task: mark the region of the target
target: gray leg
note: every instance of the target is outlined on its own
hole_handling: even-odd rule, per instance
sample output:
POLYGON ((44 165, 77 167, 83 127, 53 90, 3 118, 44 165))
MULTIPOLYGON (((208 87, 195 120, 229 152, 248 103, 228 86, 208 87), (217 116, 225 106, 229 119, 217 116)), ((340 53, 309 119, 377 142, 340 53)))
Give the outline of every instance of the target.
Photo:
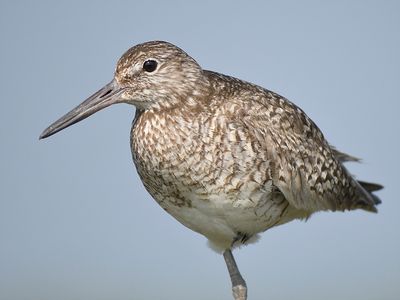
POLYGON ((245 281, 241 275, 234 258, 232 253, 230 249, 227 249, 223 254, 229 273, 231 279, 232 285, 232 289, 233 295, 235 300, 246 300, 247 298, 247 286, 245 281))

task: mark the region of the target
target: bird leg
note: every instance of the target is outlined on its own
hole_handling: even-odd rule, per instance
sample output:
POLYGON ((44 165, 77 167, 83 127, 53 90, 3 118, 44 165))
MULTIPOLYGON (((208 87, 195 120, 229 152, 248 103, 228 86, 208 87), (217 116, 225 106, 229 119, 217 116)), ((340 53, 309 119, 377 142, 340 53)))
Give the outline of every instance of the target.
POLYGON ((245 281, 241 275, 234 258, 232 253, 230 249, 228 249, 224 251, 223 255, 228 269, 232 284, 232 289, 233 295, 235 300, 246 300, 247 298, 247 286, 245 281))

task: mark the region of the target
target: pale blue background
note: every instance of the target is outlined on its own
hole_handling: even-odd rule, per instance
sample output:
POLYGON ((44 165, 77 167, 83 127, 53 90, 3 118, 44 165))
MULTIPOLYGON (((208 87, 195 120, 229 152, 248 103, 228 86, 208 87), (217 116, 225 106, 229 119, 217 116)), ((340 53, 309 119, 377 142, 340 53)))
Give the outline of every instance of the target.
POLYGON ((128 135, 135 108, 125 105, 111 107, 47 140, 38 141, 38 136, 44 128, 110 80, 118 57, 133 44, 155 39, 167 40, 181 46, 205 68, 236 76, 271 89, 287 97, 303 108, 321 128, 330 142, 342 150, 363 158, 364 164, 351 164, 348 168, 360 178, 385 184, 385 189, 378 195, 384 200, 377 215, 360 211, 347 213, 319 213, 306 223, 296 221, 265 233, 259 243, 236 251, 237 261, 248 283, 250 299, 400 299, 400 215, 399 183, 400 1, 265 1, 261 2, 173 1, 94 1, 84 3, 80 1, 4 1, 0 2, 0 80, 1 84, 0 135, 0 300, 151 299, 231 299, 230 283, 222 257, 208 249, 203 237, 188 230, 163 211, 144 190, 131 161, 128 135))

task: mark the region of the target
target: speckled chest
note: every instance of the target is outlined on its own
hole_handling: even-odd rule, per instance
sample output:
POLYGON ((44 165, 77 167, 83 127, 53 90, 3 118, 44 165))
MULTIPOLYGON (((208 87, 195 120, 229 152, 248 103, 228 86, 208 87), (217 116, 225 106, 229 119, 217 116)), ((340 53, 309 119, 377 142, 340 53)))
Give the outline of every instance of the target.
POLYGON ((220 201, 230 201, 232 206, 255 207, 259 206, 261 202, 266 200, 271 184, 268 158, 264 157, 259 144, 251 138, 241 126, 226 117, 226 113, 216 111, 212 114, 185 114, 179 111, 161 113, 146 111, 137 114, 131 132, 131 145, 133 158, 138 172, 146 188, 159 204, 165 208, 171 205, 192 207, 194 201, 213 201, 213 199, 224 199, 220 201))

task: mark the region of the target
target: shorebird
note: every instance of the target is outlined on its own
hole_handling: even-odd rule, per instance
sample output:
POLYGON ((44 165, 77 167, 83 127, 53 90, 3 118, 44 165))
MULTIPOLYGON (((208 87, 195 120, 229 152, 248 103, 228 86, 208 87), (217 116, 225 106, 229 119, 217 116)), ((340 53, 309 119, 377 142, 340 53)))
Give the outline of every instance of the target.
POLYGON ((245 281, 241 275, 232 254, 232 249, 255 241, 259 234, 270 228, 297 219, 307 219, 316 211, 340 211, 360 209, 375 213, 380 200, 373 192, 383 188, 378 184, 356 181, 342 163, 358 159, 337 150, 328 143, 315 123, 297 106, 285 98, 271 91, 242 80, 211 71, 203 70, 197 62, 180 48, 167 42, 151 41, 131 47, 119 60, 112 81, 51 125, 40 135, 40 139, 48 137, 104 108, 116 103, 127 103, 137 107, 130 134, 130 142, 133 160, 145 188, 163 209, 188 228, 205 236, 212 248, 223 254, 231 279, 234 299, 247 299, 247 289, 245 281))

